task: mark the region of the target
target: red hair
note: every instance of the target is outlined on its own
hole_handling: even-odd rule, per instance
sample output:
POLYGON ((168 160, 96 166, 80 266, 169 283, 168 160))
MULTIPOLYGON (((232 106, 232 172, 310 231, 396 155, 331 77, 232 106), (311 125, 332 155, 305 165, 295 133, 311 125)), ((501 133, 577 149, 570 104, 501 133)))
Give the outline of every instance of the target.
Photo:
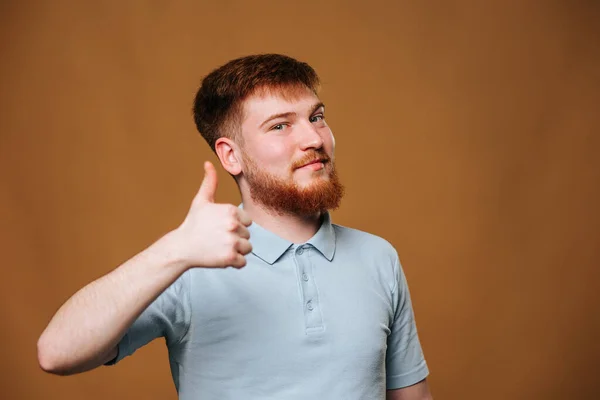
POLYGON ((193 108, 194 120, 197 128, 214 152, 217 138, 224 137, 235 138, 243 117, 242 108, 242 103, 244 99, 260 90, 267 90, 299 87, 307 87, 316 94, 320 84, 318 76, 313 68, 306 63, 298 61, 288 56, 276 54, 263 54, 247 56, 233 60, 213 71, 203 79, 201 86, 196 95, 193 108))

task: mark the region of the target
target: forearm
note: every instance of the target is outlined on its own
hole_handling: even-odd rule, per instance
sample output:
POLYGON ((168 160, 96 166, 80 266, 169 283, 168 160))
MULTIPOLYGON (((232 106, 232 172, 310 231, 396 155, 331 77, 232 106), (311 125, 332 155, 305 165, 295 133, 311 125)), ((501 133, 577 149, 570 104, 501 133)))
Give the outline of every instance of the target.
POLYGON ((173 231, 108 274, 87 285, 72 296, 56 313, 38 341, 38 356, 41 367, 46 371, 59 374, 70 374, 91 369, 104 363, 112 356, 119 341, 138 316, 169 286, 188 268, 183 261, 178 259, 173 231))

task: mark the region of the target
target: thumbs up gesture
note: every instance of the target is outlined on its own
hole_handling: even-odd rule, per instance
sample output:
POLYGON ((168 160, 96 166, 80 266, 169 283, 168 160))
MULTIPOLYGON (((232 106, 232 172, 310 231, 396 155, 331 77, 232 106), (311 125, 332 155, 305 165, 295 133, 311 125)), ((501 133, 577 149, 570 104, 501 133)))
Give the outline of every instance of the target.
POLYGON ((230 266, 240 268, 246 265, 245 255, 251 252, 252 248, 249 240, 250 234, 247 228, 252 222, 250 218, 245 211, 231 204, 216 204, 214 200, 218 182, 215 168, 208 160, 204 165, 205 175, 199 190, 192 202, 191 206, 184 221, 176 230, 178 239, 178 250, 189 267, 203 267, 222 268, 230 266))

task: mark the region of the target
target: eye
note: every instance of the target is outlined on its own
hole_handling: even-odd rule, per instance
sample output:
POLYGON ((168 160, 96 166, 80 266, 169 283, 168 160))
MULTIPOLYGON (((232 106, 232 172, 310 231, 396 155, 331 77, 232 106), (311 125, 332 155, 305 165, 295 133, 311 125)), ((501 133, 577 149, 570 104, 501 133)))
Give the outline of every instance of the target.
POLYGON ((270 129, 273 130, 283 130, 285 128, 286 124, 285 123, 282 123, 275 125, 270 129))
POLYGON ((325 118, 323 114, 316 114, 310 118, 310 122, 312 123, 316 122, 323 121, 325 118))

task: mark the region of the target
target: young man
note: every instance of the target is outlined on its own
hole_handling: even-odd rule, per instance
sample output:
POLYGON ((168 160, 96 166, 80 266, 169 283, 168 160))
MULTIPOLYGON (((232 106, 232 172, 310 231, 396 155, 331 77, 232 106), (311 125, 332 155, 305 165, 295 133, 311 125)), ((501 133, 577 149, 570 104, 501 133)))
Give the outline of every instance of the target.
POLYGON ((324 117, 324 106, 317 96, 318 78, 311 66, 285 56, 270 54, 235 59, 205 77, 195 99, 194 114, 198 129, 217 155, 224 169, 236 179, 243 200, 240 206, 213 203, 218 179, 213 165, 206 161, 204 180, 182 224, 115 270, 80 290, 60 308, 38 341, 38 357, 42 369, 57 374, 71 374, 117 362, 157 337, 165 336, 174 381, 181 400, 204 399, 397 399, 423 400, 431 398, 426 381, 428 370, 418 339, 408 287, 396 251, 387 241, 368 233, 332 224, 328 211, 338 207, 344 191, 334 167, 334 139, 324 117))

